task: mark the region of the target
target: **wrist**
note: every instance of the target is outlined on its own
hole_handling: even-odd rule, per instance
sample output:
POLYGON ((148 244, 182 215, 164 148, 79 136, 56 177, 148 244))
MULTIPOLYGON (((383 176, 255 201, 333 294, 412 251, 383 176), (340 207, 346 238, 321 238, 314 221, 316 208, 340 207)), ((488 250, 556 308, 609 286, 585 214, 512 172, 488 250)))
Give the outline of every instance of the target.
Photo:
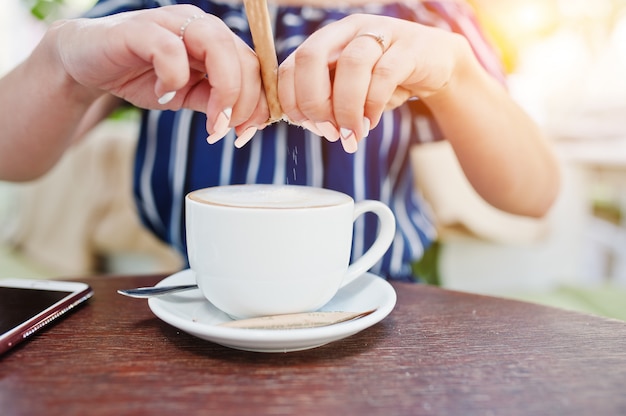
POLYGON ((454 63, 450 65, 450 70, 446 79, 442 81, 439 87, 431 90, 426 93, 419 96, 428 107, 446 104, 458 97, 465 86, 470 85, 476 81, 480 74, 481 68, 467 39, 460 35, 454 34, 450 38, 449 52, 454 63))
POLYGON ((83 85, 74 78, 67 69, 65 56, 67 49, 72 47, 73 43, 70 37, 77 36, 67 29, 77 21, 62 20, 53 23, 46 32, 40 43, 33 53, 31 70, 36 71, 46 70, 45 76, 34 74, 32 79, 43 79, 47 81, 42 85, 55 97, 63 97, 63 100, 69 100, 77 104, 90 105, 105 93, 101 90, 83 85))

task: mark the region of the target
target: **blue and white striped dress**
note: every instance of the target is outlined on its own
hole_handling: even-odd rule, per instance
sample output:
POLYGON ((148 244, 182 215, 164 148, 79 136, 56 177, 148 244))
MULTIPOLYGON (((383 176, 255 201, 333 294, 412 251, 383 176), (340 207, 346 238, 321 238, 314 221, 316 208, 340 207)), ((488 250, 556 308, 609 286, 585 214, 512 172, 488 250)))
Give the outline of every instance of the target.
MULTIPOLYGON (((195 189, 217 185, 250 183, 301 184, 334 189, 349 194, 356 200, 371 199, 380 200, 389 206, 395 214, 398 226, 394 242, 384 257, 371 271, 384 277, 399 280, 414 280, 411 264, 422 256, 425 250, 436 237, 436 231, 426 204, 414 186, 409 152, 411 145, 443 139, 427 109, 418 100, 384 113, 380 123, 359 146, 355 154, 345 154, 339 141, 331 143, 301 128, 281 123, 274 124, 261 131, 242 149, 235 148, 233 131, 216 144, 210 145, 206 143, 205 114, 188 111, 145 111, 136 157, 134 187, 138 210, 146 226, 166 242, 185 252, 184 221, 184 195, 195 189)), ((502 80, 500 61, 482 34, 470 7, 461 2, 409 0, 392 4, 342 7, 334 9, 321 9, 309 7, 272 7, 275 39, 279 62, 286 58, 308 35, 324 25, 354 13, 382 14, 458 32, 468 38, 481 62, 490 73, 502 80)), ((220 18, 248 44, 252 44, 243 6, 206 0, 100 0, 86 16, 94 17, 132 10, 156 7, 178 3, 191 3, 220 18)), ((375 237, 377 229, 376 217, 366 217, 356 221, 352 255, 357 258, 367 249, 375 237)))

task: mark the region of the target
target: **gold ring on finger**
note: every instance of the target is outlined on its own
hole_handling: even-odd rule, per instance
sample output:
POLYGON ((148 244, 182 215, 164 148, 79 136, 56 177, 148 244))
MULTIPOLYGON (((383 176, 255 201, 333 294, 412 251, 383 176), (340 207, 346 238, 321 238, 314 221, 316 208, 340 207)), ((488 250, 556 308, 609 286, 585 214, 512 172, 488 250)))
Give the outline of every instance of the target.
POLYGON ((384 36, 382 34, 378 34, 373 32, 368 32, 357 35, 356 37, 369 37, 375 40, 381 48, 383 53, 385 53, 387 48, 387 45, 386 45, 384 36))

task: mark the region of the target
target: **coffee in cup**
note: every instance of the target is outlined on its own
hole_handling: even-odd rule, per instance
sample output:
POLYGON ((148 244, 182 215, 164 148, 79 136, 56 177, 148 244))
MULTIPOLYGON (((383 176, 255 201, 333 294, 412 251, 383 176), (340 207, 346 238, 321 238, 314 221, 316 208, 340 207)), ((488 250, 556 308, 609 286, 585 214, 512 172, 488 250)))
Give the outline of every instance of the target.
POLYGON ((395 232, 395 220, 390 208, 378 201, 367 200, 355 203, 350 196, 336 191, 308 186, 255 184, 220 186, 193 191, 186 196, 186 221, 187 247, 190 267, 204 296, 215 306, 234 318, 241 318, 314 311, 329 301, 337 291, 369 270, 384 254, 392 242, 395 232), (359 258, 350 263, 354 219, 367 212, 377 214, 380 224, 377 238, 371 247, 359 258))

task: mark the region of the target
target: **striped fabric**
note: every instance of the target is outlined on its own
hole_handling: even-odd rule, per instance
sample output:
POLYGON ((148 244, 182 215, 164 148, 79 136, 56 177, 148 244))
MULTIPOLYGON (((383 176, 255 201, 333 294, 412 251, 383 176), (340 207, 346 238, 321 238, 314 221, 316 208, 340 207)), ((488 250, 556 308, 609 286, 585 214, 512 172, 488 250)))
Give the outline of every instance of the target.
MULTIPOLYGON (((346 154, 339 142, 330 143, 303 129, 283 123, 274 124, 261 131, 243 149, 236 149, 233 144, 235 138, 232 132, 215 145, 206 143, 205 115, 188 111, 145 111, 136 158, 134 186, 138 209, 145 224, 160 238, 185 252, 184 220, 184 197, 187 192, 203 187, 228 184, 256 183, 297 184, 330 188, 350 194, 355 200, 374 199, 384 202, 394 211, 398 225, 395 240, 384 257, 371 271, 389 279, 414 281, 411 265, 437 236, 427 205, 414 187, 409 154, 411 145, 443 139, 428 110, 418 100, 385 113, 380 123, 359 146, 356 154, 346 154)), ((286 58, 309 34, 328 23, 354 13, 381 14, 396 17, 461 33, 468 37, 484 68, 503 81, 500 63, 478 26, 471 9, 463 3, 452 1, 409 1, 400 3, 319 10, 309 7, 272 7, 274 31, 279 62, 286 58)), ((166 0, 101 0, 86 16, 95 17, 136 9, 156 7, 177 3, 192 3, 219 17, 248 44, 252 44, 243 5, 195 0, 186 1, 166 0)), ((370 246, 377 232, 376 218, 366 216, 356 222, 352 256, 358 257, 370 246)))

